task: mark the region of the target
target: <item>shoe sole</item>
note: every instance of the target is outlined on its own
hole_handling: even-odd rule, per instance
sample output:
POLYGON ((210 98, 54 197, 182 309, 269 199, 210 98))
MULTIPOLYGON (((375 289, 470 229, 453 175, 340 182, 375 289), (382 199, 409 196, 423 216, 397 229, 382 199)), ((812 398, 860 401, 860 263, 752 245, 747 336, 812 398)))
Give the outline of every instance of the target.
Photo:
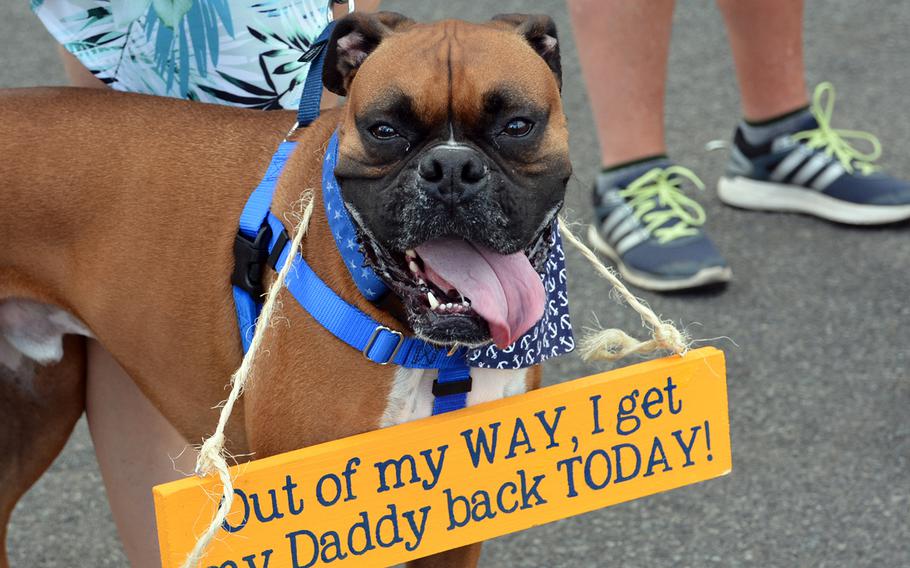
POLYGON ((893 206, 856 204, 833 198, 816 190, 806 189, 791 185, 759 181, 740 176, 732 177, 721 177, 717 184, 718 196, 722 202, 735 207, 754 210, 793 212, 807 214, 840 223, 855 225, 871 225, 886 224, 910 219, 910 205, 899 205, 893 206))
POLYGON ((614 263, 625 280, 640 288, 652 291, 662 292, 682 290, 700 287, 708 285, 729 282, 732 278, 732 270, 728 267, 711 267, 703 269, 694 275, 681 279, 672 280, 655 278, 629 267, 623 263, 620 257, 612 247, 602 239, 594 226, 588 226, 588 240, 597 251, 603 253, 614 263))

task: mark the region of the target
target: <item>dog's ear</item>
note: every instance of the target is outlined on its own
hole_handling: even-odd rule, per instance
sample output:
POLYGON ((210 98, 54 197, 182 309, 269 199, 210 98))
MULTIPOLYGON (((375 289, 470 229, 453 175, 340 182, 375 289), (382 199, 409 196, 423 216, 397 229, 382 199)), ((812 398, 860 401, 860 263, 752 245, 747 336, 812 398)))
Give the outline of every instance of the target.
POLYGON ((507 25, 523 36, 531 46, 544 60, 553 72, 560 89, 562 84, 561 63, 559 45, 556 27, 554 21, 549 16, 543 15, 515 14, 501 14, 493 17, 492 21, 507 25))
POLYGON ((353 12, 338 21, 326 46, 327 50, 323 71, 323 84, 329 91, 342 96, 346 96, 351 82, 361 64, 385 37, 397 30, 403 29, 414 23, 411 19, 395 12, 381 12, 373 13, 353 12))

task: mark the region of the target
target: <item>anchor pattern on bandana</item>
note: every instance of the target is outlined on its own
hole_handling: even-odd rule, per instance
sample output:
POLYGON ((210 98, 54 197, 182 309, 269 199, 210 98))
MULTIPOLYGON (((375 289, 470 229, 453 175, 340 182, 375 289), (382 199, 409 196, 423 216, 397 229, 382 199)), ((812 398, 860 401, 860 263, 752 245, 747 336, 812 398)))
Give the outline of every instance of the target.
POLYGON ((473 367, 496 369, 516 369, 532 366, 554 357, 569 353, 574 349, 575 343, 570 320, 567 286, 567 273, 565 263, 565 255, 559 231, 554 220, 553 232, 554 238, 546 264, 545 274, 541 276, 546 294, 546 304, 543 316, 535 326, 519 338, 511 345, 503 349, 491 345, 469 350, 466 355, 467 363, 473 367))
MULTIPOLYGON (((545 273, 540 275, 546 294, 546 304, 543 315, 536 325, 509 346, 503 349, 488 345, 466 350, 465 360, 471 367, 495 369, 517 369, 533 366, 553 357, 569 353, 576 347, 570 320, 565 255, 557 223, 554 219, 552 229, 553 240, 545 266, 545 273)), ((389 291, 385 283, 367 266, 352 221, 341 196, 340 187, 334 175, 338 149, 338 132, 331 137, 325 153, 322 175, 323 196, 326 216, 338 249, 353 280, 362 294, 370 301, 376 301, 389 291)))

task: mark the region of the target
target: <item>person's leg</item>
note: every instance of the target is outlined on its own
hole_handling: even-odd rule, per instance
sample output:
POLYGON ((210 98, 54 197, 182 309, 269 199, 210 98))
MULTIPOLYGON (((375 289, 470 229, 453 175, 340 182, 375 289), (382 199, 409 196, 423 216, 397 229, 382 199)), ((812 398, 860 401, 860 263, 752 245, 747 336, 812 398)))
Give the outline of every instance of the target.
POLYGON ((812 108, 808 108, 802 49, 803 0, 716 0, 725 18, 739 82, 744 118, 738 125, 726 172, 718 184, 718 197, 727 204, 748 209, 800 212, 847 224, 882 224, 910 219, 910 182, 889 176, 873 165, 880 152, 880 146, 873 134, 861 133, 859 142, 842 138, 826 124, 831 118, 827 103, 833 104, 834 87, 825 82, 817 87, 812 108))
POLYGON ((664 99, 674 0, 631 1, 627 0, 568 0, 575 38, 600 143, 602 165, 609 166, 665 153, 664 130, 664 99))
POLYGON ((89 339, 86 402, 86 415, 113 516, 127 556, 133 568, 160 566, 154 509, 151 490, 154 485, 182 478, 182 472, 192 473, 196 455, 179 434, 146 398, 127 374, 98 342, 89 339))
POLYGON ((643 288, 662 291, 675 290, 728 281, 731 276, 730 269, 701 228, 705 220, 704 211, 695 201, 681 194, 685 183, 702 184, 695 175, 666 158, 664 135, 664 101, 674 0, 567 0, 600 144, 602 170, 595 178, 593 193, 595 223, 589 229, 589 239, 594 247, 612 260, 628 282, 643 288), (674 208, 663 197, 658 201, 657 195, 673 195, 674 208))
POLYGON ((806 106, 808 102, 805 80, 802 42, 803 0, 717 0, 717 4, 724 17, 734 60, 741 96, 741 104, 744 117, 750 121, 763 121, 806 106))
POLYGON ((64 48, 58 45, 58 52, 71 85, 76 87, 99 88, 106 88, 105 83, 96 77, 74 56, 64 48))
MULTIPOLYGON (((358 12, 375 12, 379 10, 381 0, 355 0, 354 7, 358 12)), ((333 8, 333 13, 336 20, 341 18, 348 14, 350 7, 349 2, 342 2, 334 4, 333 8)))

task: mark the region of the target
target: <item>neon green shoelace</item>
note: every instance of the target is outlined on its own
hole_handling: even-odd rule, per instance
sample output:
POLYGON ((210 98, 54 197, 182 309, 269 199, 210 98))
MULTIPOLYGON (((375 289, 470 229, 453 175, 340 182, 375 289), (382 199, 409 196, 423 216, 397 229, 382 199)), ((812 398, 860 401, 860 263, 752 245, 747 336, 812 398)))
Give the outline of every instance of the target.
POLYGON ((852 173, 856 170, 867 175, 877 169, 873 162, 880 157, 882 148, 879 139, 871 133, 863 131, 831 128, 831 121, 835 99, 835 88, 830 82, 822 82, 815 88, 811 110, 818 124, 817 128, 796 133, 792 136, 795 140, 804 141, 809 148, 822 150, 837 160, 847 172, 852 173), (846 139, 862 140, 872 147, 869 152, 864 152, 851 145, 846 139))
POLYGON ((704 184, 690 169, 679 166, 672 166, 665 168, 654 168, 645 173, 619 192, 633 210, 633 214, 645 224, 646 230, 657 238, 662 245, 679 238, 697 234, 697 227, 703 225, 706 219, 705 211, 696 201, 683 194, 680 185, 685 178, 690 181, 700 190, 704 190, 704 184), (674 219, 678 221, 671 225, 663 226, 674 219))

